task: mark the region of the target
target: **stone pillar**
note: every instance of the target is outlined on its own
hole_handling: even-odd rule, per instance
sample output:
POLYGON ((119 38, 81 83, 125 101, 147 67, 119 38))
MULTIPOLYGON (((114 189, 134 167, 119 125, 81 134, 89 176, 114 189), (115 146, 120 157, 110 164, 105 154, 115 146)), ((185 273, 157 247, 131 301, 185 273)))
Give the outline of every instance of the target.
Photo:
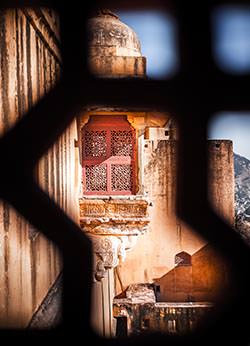
POLYGON ((234 226, 234 168, 233 145, 232 141, 228 140, 208 140, 209 160, 209 198, 212 205, 216 212, 228 222, 232 226, 234 226))
POLYGON ((102 279, 98 280, 94 279, 92 293, 92 302, 91 323, 93 328, 96 333, 102 336, 107 337, 111 337, 115 335, 114 321, 113 316, 113 299, 114 295, 113 291, 113 269, 109 269, 105 271, 105 275, 102 279))
POLYGON ((92 320, 92 325, 95 331, 99 334, 106 337, 110 337, 114 335, 113 301, 114 295, 114 285, 113 270, 119 263, 119 261, 124 261, 126 256, 126 252, 132 249, 135 245, 139 235, 147 231, 147 227, 149 222, 148 215, 148 201, 142 196, 138 196, 102 197, 84 198, 80 200, 80 222, 83 229, 92 240, 94 253, 93 281, 92 320))

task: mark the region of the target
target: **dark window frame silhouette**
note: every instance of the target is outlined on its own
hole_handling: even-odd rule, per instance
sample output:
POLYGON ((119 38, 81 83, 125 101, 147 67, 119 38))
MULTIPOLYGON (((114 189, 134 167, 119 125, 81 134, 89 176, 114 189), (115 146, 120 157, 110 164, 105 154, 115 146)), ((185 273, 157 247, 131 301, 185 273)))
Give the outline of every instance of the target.
MULTIPOLYGON (((67 338, 76 343, 81 337, 85 343, 102 345, 113 344, 113 340, 106 340, 95 335, 90 326, 90 314, 92 247, 91 243, 78 226, 68 218, 65 214, 38 186, 33 176, 33 170, 38 160, 51 146, 85 105, 102 103, 130 107, 151 107, 166 110, 176 118, 180 131, 178 158, 179 172, 177 182, 178 192, 177 215, 214 245, 227 260, 232 270, 232 286, 228 292, 222 292, 227 299, 221 301, 215 315, 204 323, 204 327, 189 336, 177 337, 154 334, 129 339, 131 344, 164 345, 194 345, 229 344, 246 345, 249 341, 249 293, 250 289, 249 276, 249 266, 250 260, 249 249, 235 232, 218 216, 209 203, 207 187, 207 165, 208 159, 206 137, 207 124, 212 114, 220 110, 250 110, 249 88, 250 76, 230 76, 219 70, 212 59, 210 19, 211 12, 215 6, 226 1, 185 2, 180 0, 164 2, 160 1, 116 1, 115 6, 123 6, 133 8, 157 8, 161 10, 173 10, 178 24, 179 36, 180 67, 177 74, 170 79, 161 81, 149 80, 103 80, 95 78, 88 73, 86 33, 83 29, 88 17, 94 6, 100 6, 100 2, 93 1, 91 5, 87 2, 71 1, 69 5, 59 1, 10 0, 1 2, 0 8, 28 6, 48 6, 56 9, 60 15, 61 33, 61 48, 63 63, 63 75, 58 86, 54 89, 22 118, 13 128, 0 139, 1 168, 0 173, 0 197, 11 205, 31 223, 60 248, 64 260, 63 277, 63 324, 52 331, 28 331, 0 330, 2 338, 33 343, 39 341, 49 342, 54 341, 61 342, 67 338)), ((115 345, 125 345, 128 341, 116 340, 115 345)), ((106 7, 115 4, 111 1, 107 1, 106 7)), ((249 5, 249 0, 240 2, 249 5)))

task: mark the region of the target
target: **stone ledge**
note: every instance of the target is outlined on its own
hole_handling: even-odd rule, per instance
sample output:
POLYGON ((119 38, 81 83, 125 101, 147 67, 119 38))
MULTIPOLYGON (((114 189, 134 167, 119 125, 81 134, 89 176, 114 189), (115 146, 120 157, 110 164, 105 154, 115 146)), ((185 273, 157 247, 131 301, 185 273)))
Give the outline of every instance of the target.
POLYGON ((82 229, 90 238, 93 244, 93 248, 95 255, 95 260, 94 279, 98 281, 105 277, 107 270, 117 266, 120 260, 124 261, 126 256, 126 252, 132 249, 135 245, 139 236, 148 230, 149 221, 148 209, 149 203, 146 197, 142 196, 124 196, 115 198, 106 196, 104 198, 100 196, 91 196, 91 198, 88 197, 79 199, 80 211, 80 224, 82 229))
POLYGON ((144 227, 149 221, 148 212, 148 208, 149 204, 146 198, 140 197, 140 199, 107 199, 103 198, 93 199, 84 198, 79 200, 80 208, 80 222, 82 226, 94 225, 98 225, 108 223, 114 223, 115 227, 118 224, 127 224, 136 225, 144 227))

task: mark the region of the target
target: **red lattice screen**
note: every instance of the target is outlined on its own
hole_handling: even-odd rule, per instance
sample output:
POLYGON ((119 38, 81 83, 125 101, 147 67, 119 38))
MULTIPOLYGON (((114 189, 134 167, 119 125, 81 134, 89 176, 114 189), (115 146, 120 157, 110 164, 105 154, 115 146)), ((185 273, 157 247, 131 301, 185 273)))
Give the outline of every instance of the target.
POLYGON ((82 130, 83 160, 83 190, 84 194, 110 195, 121 194, 131 194, 135 193, 135 140, 135 131, 128 122, 125 116, 92 116, 88 123, 82 130))

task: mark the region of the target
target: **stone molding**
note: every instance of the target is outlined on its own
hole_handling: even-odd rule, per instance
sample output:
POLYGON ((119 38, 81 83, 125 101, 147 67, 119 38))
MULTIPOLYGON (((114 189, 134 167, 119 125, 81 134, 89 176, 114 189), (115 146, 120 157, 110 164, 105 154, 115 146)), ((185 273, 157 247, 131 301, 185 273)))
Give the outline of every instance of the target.
POLYGON ((94 276, 96 280, 100 280, 105 277, 108 269, 114 268, 118 265, 120 260, 124 261, 126 257, 126 252, 132 249, 135 245, 139 235, 145 233, 148 229, 149 220, 148 213, 148 202, 146 198, 141 196, 140 197, 134 196, 134 198, 129 197, 120 199, 114 198, 105 199, 97 198, 84 198, 80 199, 80 223, 82 228, 88 235, 92 241, 95 257, 95 263, 94 276))

